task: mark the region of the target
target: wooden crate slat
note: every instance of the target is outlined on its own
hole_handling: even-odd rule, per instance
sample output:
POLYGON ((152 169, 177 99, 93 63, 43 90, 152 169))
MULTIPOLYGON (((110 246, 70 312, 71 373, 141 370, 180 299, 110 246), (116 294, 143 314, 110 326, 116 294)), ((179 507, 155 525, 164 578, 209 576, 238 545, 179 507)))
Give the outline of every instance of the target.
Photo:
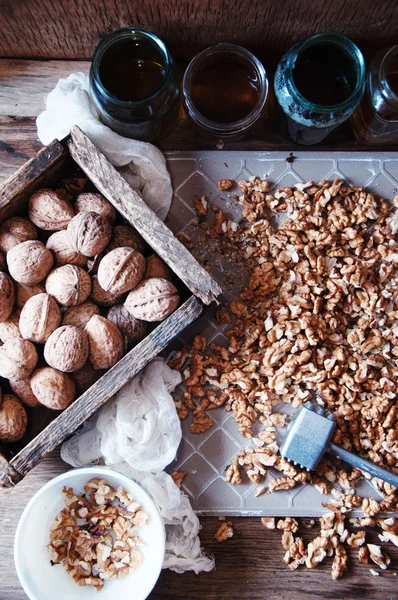
MULTIPOLYGON (((170 316, 164 321, 126 355, 112 368, 108 371, 70 406, 65 410, 11 460, 8 467, 15 471, 22 477, 28 473, 44 456, 62 442, 90 416, 111 397, 129 380, 135 375, 151 360, 160 353, 173 338, 186 329, 202 312, 203 306, 200 300, 192 296, 170 316)), ((13 482, 6 480, 3 473, 3 486, 13 482)))
POLYGON ((192 255, 179 241, 168 228, 154 213, 82 131, 75 125, 71 131, 71 138, 66 141, 72 157, 88 176, 97 188, 136 229, 153 249, 172 269, 192 292, 206 304, 216 301, 222 290, 209 274, 196 260, 192 255))
POLYGON ((55 179, 70 158, 67 150, 57 139, 50 144, 41 149, 38 154, 24 165, 0 185, 0 222, 11 216, 21 209, 26 200, 34 191, 47 184, 47 182, 53 178, 55 179))

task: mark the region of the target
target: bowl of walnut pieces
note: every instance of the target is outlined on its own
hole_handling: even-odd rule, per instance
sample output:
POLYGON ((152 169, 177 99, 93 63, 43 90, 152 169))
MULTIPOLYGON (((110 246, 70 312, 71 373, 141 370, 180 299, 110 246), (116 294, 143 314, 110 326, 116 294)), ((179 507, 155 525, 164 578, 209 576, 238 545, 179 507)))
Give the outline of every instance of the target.
POLYGON ((158 509, 149 493, 136 481, 110 468, 98 466, 75 469, 53 479, 37 492, 25 508, 17 528, 14 547, 14 556, 17 573, 22 586, 30 600, 65 600, 85 598, 99 598, 106 600, 117 598, 132 598, 142 600, 148 597, 160 574, 165 552, 165 528, 158 509))

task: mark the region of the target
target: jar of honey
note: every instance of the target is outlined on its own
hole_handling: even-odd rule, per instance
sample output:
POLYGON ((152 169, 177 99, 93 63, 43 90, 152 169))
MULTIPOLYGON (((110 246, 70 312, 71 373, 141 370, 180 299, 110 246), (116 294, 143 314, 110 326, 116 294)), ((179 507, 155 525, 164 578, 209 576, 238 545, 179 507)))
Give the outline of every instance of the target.
POLYGON ((176 123, 179 109, 179 86, 172 58, 163 42, 152 33, 141 29, 127 27, 116 31, 103 37, 94 53, 90 73, 90 92, 101 119, 110 128, 123 136, 148 141, 152 141, 166 135, 176 123))
POLYGON ((261 63, 251 52, 237 45, 226 43, 220 43, 201 52, 191 61, 185 72, 182 85, 182 102, 188 117, 201 133, 219 139, 236 139, 244 136, 258 121, 262 115, 266 104, 268 93, 268 82, 265 69, 261 63))

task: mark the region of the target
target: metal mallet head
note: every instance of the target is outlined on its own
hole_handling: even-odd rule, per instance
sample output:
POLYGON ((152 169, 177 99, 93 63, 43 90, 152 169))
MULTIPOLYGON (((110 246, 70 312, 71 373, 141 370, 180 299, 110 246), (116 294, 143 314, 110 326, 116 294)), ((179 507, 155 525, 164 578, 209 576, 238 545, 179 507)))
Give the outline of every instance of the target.
POLYGON ((307 402, 298 409, 289 424, 286 437, 281 447, 281 455, 294 463, 309 471, 313 471, 328 448, 336 425, 333 418, 323 416, 314 410, 310 402, 307 402))

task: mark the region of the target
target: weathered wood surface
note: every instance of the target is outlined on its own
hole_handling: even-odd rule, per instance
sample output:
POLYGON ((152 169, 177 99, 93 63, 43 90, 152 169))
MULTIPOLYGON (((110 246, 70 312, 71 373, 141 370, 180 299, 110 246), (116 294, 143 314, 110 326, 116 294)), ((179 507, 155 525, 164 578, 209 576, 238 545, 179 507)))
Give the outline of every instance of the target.
POLYGON ((109 0, 72 0, 66 3, 62 0, 2 0, 1 6, 2 18, 0 45, 0 56, 19 57, 77 59, 87 59, 91 57, 100 35, 124 26, 132 26, 150 29, 166 42, 175 58, 182 60, 190 59, 198 51, 209 45, 224 41, 241 44, 256 52, 266 65, 274 64, 288 47, 309 35, 326 31, 342 33, 354 39, 365 50, 371 53, 380 47, 380 39, 386 46, 395 44, 398 19, 398 4, 390 0, 375 2, 371 0, 336 0, 332 3, 328 0, 286 0, 280 3, 273 0, 254 0, 243 2, 232 0, 183 0, 154 0, 150 2, 109 0))
MULTIPOLYGON (((122 387, 127 382, 164 349, 173 338, 183 331, 201 314, 203 307, 200 301, 196 297, 191 297, 164 321, 157 326, 145 339, 138 344, 113 367, 108 371, 73 403, 55 419, 11 460, 10 465, 23 477, 49 452, 53 450, 61 443, 122 387)), ((7 476, 3 481, 4 486, 11 484, 7 476)))
POLYGON ((72 157, 87 175, 96 187, 139 232, 149 245, 155 250, 192 292, 206 304, 216 301, 222 290, 209 274, 196 260, 167 227, 153 212, 120 174, 116 170, 106 158, 83 133, 76 125, 71 131, 71 138, 67 143, 72 157))
MULTIPOLYGON (((358 550, 349 548, 348 570, 342 579, 333 582, 330 575, 331 559, 327 560, 316 569, 301 568, 292 573, 283 561, 284 551, 281 544, 281 530, 265 530, 258 518, 232 518, 234 529, 233 538, 221 543, 216 542, 214 534, 220 524, 216 517, 202 518, 201 542, 204 548, 216 557, 216 568, 215 572, 196 575, 190 571, 181 575, 167 570, 163 571, 149 600, 326 600, 398 600, 396 571, 398 567, 398 549, 390 543, 382 545, 384 550, 393 558, 389 571, 379 571, 381 576, 373 577, 368 569, 376 567, 373 563, 366 565, 358 563, 357 556, 358 550)), ((48 456, 13 489, 0 490, 0 571, 3 575, 0 582, 0 600, 26 600, 26 596, 20 586, 15 570, 13 559, 13 541, 18 520, 29 499, 50 479, 71 467, 60 460, 58 451, 48 456)), ((307 543, 319 533, 318 526, 308 530, 303 525, 307 520, 300 520, 300 533, 307 543)), ((367 542, 381 544, 376 532, 369 532, 367 542)), ((187 475, 195 478, 195 473, 187 475)))
POLYGON ((56 179, 68 160, 70 160, 67 150, 56 140, 49 145, 40 150, 36 157, 30 159, 27 163, 0 185, 0 222, 22 210, 27 201, 28 197, 36 190, 46 185, 49 185, 51 181, 56 179))

